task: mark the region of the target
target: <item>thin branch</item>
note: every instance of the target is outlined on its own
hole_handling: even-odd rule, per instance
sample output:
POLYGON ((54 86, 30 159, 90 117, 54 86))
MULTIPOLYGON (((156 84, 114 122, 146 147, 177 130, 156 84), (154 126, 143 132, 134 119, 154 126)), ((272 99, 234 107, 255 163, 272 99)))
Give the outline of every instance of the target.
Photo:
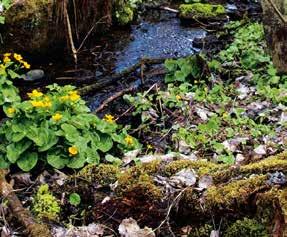
POLYGON ((287 24, 287 20, 280 11, 272 0, 267 0, 271 5, 281 20, 284 24, 287 24))

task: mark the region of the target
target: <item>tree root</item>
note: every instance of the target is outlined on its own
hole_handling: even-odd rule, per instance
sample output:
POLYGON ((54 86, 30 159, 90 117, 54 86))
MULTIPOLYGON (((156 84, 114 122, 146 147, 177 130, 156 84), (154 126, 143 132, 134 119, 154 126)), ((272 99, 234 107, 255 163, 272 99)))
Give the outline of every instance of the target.
POLYGON ((8 206, 11 212, 25 228, 27 231, 29 236, 34 237, 51 237, 50 231, 46 225, 36 223, 32 216, 30 212, 23 207, 22 204, 14 192, 12 186, 6 181, 5 177, 8 171, 4 170, 0 170, 0 195, 8 201, 8 206))

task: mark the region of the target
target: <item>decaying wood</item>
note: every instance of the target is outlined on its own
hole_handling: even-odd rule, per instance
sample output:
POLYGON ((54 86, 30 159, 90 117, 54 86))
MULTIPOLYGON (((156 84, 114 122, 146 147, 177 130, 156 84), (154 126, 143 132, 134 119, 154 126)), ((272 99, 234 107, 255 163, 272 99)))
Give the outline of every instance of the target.
POLYGON ((13 187, 7 182, 5 177, 7 173, 7 171, 1 168, 0 173, 0 194, 7 202, 12 215, 17 218, 19 222, 23 225, 27 231, 29 236, 34 237, 50 237, 52 236, 47 226, 40 224, 36 223, 32 216, 30 212, 23 207, 22 204, 16 195, 13 190, 13 187))
POLYGON ((279 73, 287 73, 287 56, 286 58, 287 52, 287 19, 285 10, 286 0, 276 0, 278 1, 270 0, 262 0, 261 2, 263 10, 263 20, 267 43, 269 50, 273 60, 273 62, 279 73))

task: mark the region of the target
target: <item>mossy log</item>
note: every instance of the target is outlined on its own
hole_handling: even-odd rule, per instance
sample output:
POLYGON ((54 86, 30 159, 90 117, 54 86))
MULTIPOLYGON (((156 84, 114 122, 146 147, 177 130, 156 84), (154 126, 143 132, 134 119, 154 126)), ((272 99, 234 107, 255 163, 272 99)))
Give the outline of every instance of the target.
MULTIPOLYGON (((197 161, 177 160, 167 163, 159 160, 124 169, 104 164, 97 166, 89 165, 68 181, 58 190, 70 192, 82 192, 84 186, 86 196, 93 197, 87 205, 94 205, 94 220, 100 222, 108 217, 102 214, 107 213, 117 219, 121 219, 126 215, 131 216, 141 224, 156 228, 166 217, 167 210, 175 197, 180 193, 180 198, 173 207, 170 213, 169 220, 176 225, 194 225, 200 228, 211 221, 211 216, 224 220, 228 223, 226 228, 231 224, 246 217, 256 220, 266 227, 269 234, 280 233, 282 237, 286 230, 287 212, 287 189, 285 184, 270 183, 270 175, 278 171, 286 172, 287 168, 287 152, 261 160, 258 162, 236 167, 231 167, 202 160, 197 161), (212 178, 213 184, 206 189, 198 189, 197 185, 190 187, 175 189, 175 192, 170 193, 168 184, 158 183, 158 177, 163 177, 165 181, 183 169, 191 169, 198 175, 198 180, 205 175, 212 178), (106 197, 110 184, 113 188, 110 192, 110 200, 102 204, 102 198, 106 197), (94 191, 98 195, 93 195, 94 191)), ((240 226, 243 223, 253 223, 253 221, 239 221, 240 226)))
POLYGON ((77 46, 79 46, 92 28, 94 32, 102 32, 111 25, 112 17, 112 1, 110 0, 105 1, 99 0, 73 0, 75 1, 67 0, 54 1, 52 0, 25 0, 23 1, 15 1, 12 6, 5 14, 6 22, 4 29, 1 33, 3 37, 4 45, 1 49, 7 51, 19 51, 32 53, 34 52, 45 53, 51 53, 51 48, 60 49, 59 45, 64 46, 66 39, 66 34, 64 30, 65 25, 64 18, 64 12, 63 3, 67 1, 69 15, 71 19, 71 27, 73 31, 73 37, 77 46))
POLYGON ((261 2, 263 10, 263 20, 266 37, 267 44, 275 66, 280 73, 287 73, 287 56, 286 58, 287 52, 287 0, 262 0, 261 2))
POLYGON ((17 219, 25 228, 28 234, 28 236, 35 237, 51 237, 50 231, 46 225, 37 223, 33 218, 30 212, 22 206, 22 204, 16 195, 13 190, 13 187, 6 181, 5 176, 7 173, 7 171, 3 169, 1 170, 0 171, 0 194, 7 202, 12 215, 17 218, 17 219))

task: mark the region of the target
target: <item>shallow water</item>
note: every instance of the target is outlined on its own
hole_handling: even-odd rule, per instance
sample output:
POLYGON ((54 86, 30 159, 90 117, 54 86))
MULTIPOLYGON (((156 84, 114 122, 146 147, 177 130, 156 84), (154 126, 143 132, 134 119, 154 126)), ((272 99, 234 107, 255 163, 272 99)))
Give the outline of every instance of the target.
MULTIPOLYGON (((196 38, 202 38, 206 36, 206 31, 200 28, 185 27, 181 25, 179 18, 175 14, 162 11, 149 11, 148 15, 139 20, 139 25, 134 25, 129 29, 116 28, 109 34, 100 39, 100 42, 104 42, 105 50, 96 53, 97 57, 96 60, 100 66, 98 70, 99 70, 101 74, 114 73, 120 72, 125 69, 130 67, 138 62, 143 58, 166 58, 183 57, 191 55, 199 51, 199 49, 193 47, 193 40, 196 38), (106 71, 101 71, 104 67, 106 71)), ((104 91, 98 91, 94 96, 90 96, 87 100, 90 108, 93 110, 106 98, 110 96, 114 93, 112 90, 117 90, 116 86, 113 87, 104 91)), ((139 78, 130 83, 138 86, 141 84, 139 78)))
POLYGON ((159 58, 184 57, 195 53, 198 49, 193 47, 193 42, 194 38, 201 38, 205 36, 206 32, 199 28, 190 28, 181 26, 180 21, 175 15, 163 14, 155 21, 150 19, 143 21, 140 25, 132 27, 131 36, 127 45, 117 52, 115 66, 117 72, 118 72, 137 63, 140 59, 145 57, 150 58, 159 58))

